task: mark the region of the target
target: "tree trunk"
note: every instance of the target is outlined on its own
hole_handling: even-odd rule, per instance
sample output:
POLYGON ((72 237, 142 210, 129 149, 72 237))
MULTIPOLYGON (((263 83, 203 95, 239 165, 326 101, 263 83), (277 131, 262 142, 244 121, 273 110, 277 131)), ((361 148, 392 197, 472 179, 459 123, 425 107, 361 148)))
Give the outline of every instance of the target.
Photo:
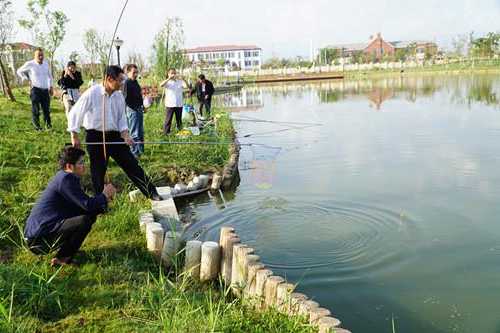
POLYGON ((5 96, 9 98, 10 101, 15 102, 16 100, 11 90, 8 79, 4 64, 3 63, 3 62, 0 57, 0 73, 2 81, 2 84, 5 96))

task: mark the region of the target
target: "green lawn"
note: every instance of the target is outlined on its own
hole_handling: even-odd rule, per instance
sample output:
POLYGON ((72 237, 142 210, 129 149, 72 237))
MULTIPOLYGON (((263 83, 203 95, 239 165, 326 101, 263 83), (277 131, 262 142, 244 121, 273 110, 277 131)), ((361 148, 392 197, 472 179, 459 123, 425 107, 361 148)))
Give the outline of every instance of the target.
MULTIPOLYGON (((110 176, 120 191, 109 213, 99 218, 78 256, 81 266, 55 269, 48 265, 49 257, 35 257, 23 246, 22 235, 24 223, 36 199, 55 172, 57 152, 70 140, 65 130, 65 117, 59 101, 52 101, 53 130, 38 132, 32 131, 30 106, 27 90, 15 90, 18 103, 12 103, 0 96, 0 332, 137 332, 208 332, 213 331, 236 332, 308 332, 313 330, 299 321, 291 320, 272 311, 259 314, 227 294, 224 287, 216 283, 209 285, 199 285, 171 272, 164 272, 155 258, 146 251, 145 236, 139 232, 137 215, 140 209, 148 208, 149 203, 145 200, 133 204, 128 201, 127 194, 131 187, 123 172, 111 163, 110 176)), ((228 145, 163 145, 146 147, 146 153, 141 160, 142 165, 159 185, 190 177, 192 173, 220 169, 228 158, 228 145)), ((229 117, 222 110, 215 110, 222 115, 217 130, 208 130, 195 139, 226 142, 231 139, 233 131, 229 117)), ((161 134, 164 113, 159 109, 148 113, 145 118, 146 140, 179 140, 174 136, 165 139, 161 134)), ((83 179, 84 187, 90 188, 89 176, 83 179)))

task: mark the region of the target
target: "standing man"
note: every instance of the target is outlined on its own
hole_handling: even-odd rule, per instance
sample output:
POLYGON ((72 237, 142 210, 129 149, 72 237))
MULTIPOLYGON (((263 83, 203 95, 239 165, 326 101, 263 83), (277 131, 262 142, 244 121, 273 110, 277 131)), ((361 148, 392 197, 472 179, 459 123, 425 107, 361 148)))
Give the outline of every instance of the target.
POLYGON ((34 55, 34 60, 29 61, 17 70, 17 75, 23 80, 29 80, 31 88, 30 95, 32 106, 32 122, 35 129, 39 131, 42 130, 39 119, 40 111, 40 107, 42 108, 45 122, 47 129, 51 129, 50 106, 50 98, 53 94, 52 80, 52 76, 49 64, 44 58, 44 51, 40 48, 36 48, 34 55))
POLYGON ((199 102, 199 112, 202 117, 203 115, 203 108, 205 108, 206 114, 208 118, 210 116, 211 106, 211 100, 215 90, 212 82, 206 79, 204 74, 199 74, 198 80, 192 93, 196 91, 196 95, 199 102))
POLYGON ((168 78, 161 83, 160 86, 165 89, 165 96, 166 116, 164 126, 164 134, 166 135, 170 134, 172 120, 174 113, 176 119, 177 127, 178 131, 182 129, 182 119, 183 97, 183 89, 189 87, 186 81, 182 78, 177 77, 176 69, 172 68, 168 72, 168 78))
POLYGON ((71 140, 74 147, 80 147, 79 131, 82 124, 86 131, 86 142, 95 144, 87 144, 90 162, 91 176, 95 192, 99 193, 103 192, 105 175, 107 168, 108 158, 112 157, 125 172, 129 178, 146 197, 156 201, 162 200, 150 178, 145 173, 127 146, 131 146, 135 143, 129 134, 126 116, 126 106, 124 97, 121 91, 125 77, 122 69, 117 66, 109 66, 106 70, 104 84, 96 84, 85 91, 70 112, 68 123, 68 130, 71 134, 71 140), (102 142, 119 144, 105 144, 102 142))
MULTIPOLYGON (((137 80, 138 74, 138 67, 134 64, 129 64, 125 66, 127 77, 124 84, 124 91, 126 106, 126 113, 129 131, 132 138, 135 142, 144 142, 144 132, 143 113, 145 112, 142 90, 137 80)), ((144 153, 144 143, 135 143, 131 148, 132 154, 137 158, 144 153)))
POLYGON ((46 254, 54 250, 58 250, 57 254, 51 261, 51 265, 62 265, 74 263, 73 258, 93 226, 98 215, 106 211, 108 204, 114 197, 116 190, 112 184, 108 184, 104 187, 103 192, 91 198, 81 189, 81 178, 85 173, 84 151, 70 146, 63 149, 60 156, 59 163, 60 169, 36 202, 26 223, 24 234, 30 250, 37 255, 46 254))
POLYGON ((80 88, 83 83, 82 76, 80 72, 76 70, 76 63, 73 61, 69 61, 60 78, 58 84, 63 91, 62 98, 65 109, 65 113, 67 118, 72 107, 77 101, 80 96, 80 88))

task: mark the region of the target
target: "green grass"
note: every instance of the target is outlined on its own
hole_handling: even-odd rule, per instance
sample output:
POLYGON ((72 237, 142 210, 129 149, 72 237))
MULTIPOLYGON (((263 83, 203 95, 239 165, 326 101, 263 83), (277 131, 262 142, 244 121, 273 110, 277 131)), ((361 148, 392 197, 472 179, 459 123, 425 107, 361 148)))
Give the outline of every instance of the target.
MULTIPOLYGON (((30 122, 30 104, 26 90, 16 90, 17 103, 12 103, 0 98, 0 332, 207 332, 311 332, 311 328, 298 320, 291 320, 273 311, 258 313, 239 300, 232 298, 221 284, 200 285, 175 272, 165 272, 152 255, 146 251, 145 237, 139 232, 138 217, 139 210, 149 207, 146 200, 131 204, 126 197, 131 187, 123 172, 111 163, 110 173, 112 181, 121 189, 109 213, 98 219, 77 258, 82 263, 80 267, 51 268, 48 264, 50 256, 36 257, 27 250, 21 240, 24 223, 36 199, 56 170, 56 154, 70 138, 65 131, 65 117, 59 101, 52 101, 53 131, 33 132, 30 122)), ((179 145, 146 146, 146 153, 141 159, 141 164, 159 185, 190 177, 195 172, 221 169, 229 155, 227 146, 179 145)), ((228 115, 218 109, 221 116, 217 131, 209 129, 195 140, 226 141, 231 139, 233 131, 228 115)), ((164 113, 157 109, 145 115, 146 140, 165 140, 161 133, 164 113)), ((87 175, 82 182, 85 188, 90 189, 90 181, 87 175)), ((167 140, 178 140, 172 135, 167 140)))

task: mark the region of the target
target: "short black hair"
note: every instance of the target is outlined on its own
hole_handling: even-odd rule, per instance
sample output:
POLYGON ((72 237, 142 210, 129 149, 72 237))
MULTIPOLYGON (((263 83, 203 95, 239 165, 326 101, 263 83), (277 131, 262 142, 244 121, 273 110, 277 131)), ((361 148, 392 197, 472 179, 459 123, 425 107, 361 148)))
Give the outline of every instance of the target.
POLYGON ((201 74, 197 77, 201 80, 205 80, 205 75, 203 74, 201 74))
POLYGON ((41 47, 37 47, 34 49, 34 53, 39 52, 44 52, 42 48, 41 47))
POLYGON ((75 66, 76 68, 76 63, 73 61, 69 61, 67 64, 68 68, 70 66, 75 66))
POLYGON ((114 65, 113 65, 106 67, 105 76, 106 78, 109 77, 113 79, 117 80, 121 74, 125 74, 124 73, 123 69, 118 66, 114 65))
POLYGON ((127 64, 125 67, 125 71, 128 73, 129 72, 133 69, 138 69, 138 66, 135 64, 127 64))
POLYGON ((81 149, 71 146, 65 146, 60 153, 59 158, 59 166, 61 170, 65 170, 66 164, 71 164, 75 165, 81 157, 85 155, 85 151, 81 149))

